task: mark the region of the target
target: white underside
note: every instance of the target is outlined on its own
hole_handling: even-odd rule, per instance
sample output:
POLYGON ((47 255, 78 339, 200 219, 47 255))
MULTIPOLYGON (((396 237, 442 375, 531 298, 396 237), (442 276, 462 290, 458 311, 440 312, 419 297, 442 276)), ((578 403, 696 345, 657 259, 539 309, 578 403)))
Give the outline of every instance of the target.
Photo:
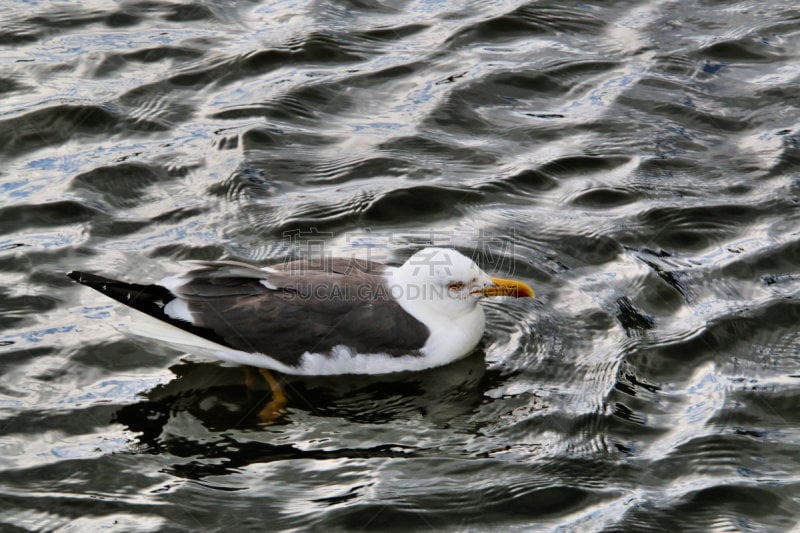
POLYGON ((423 348, 421 355, 394 356, 383 353, 355 353, 346 346, 335 346, 330 353, 304 353, 298 366, 286 365, 265 354, 246 352, 230 348, 208 340, 134 310, 129 330, 133 334, 158 340, 189 353, 231 363, 275 370, 287 374, 312 376, 346 374, 382 374, 406 371, 416 371, 444 365, 456 360, 468 354, 472 347, 465 354, 441 353, 438 357, 435 352, 429 353, 423 348))

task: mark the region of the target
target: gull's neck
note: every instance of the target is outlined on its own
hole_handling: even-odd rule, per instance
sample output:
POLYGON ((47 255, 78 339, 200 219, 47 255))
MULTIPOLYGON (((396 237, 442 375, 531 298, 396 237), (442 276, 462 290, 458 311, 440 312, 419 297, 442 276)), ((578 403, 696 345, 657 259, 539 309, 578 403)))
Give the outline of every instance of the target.
POLYGON ((429 339, 420 351, 424 356, 434 358, 445 364, 465 356, 474 349, 484 332, 485 320, 483 309, 477 304, 470 310, 457 316, 449 316, 430 304, 430 292, 426 295, 425 290, 431 291, 432 287, 422 287, 417 295, 409 295, 409 287, 416 286, 415 280, 401 269, 393 267, 387 270, 384 275, 392 295, 403 309, 426 326, 430 333, 429 339))

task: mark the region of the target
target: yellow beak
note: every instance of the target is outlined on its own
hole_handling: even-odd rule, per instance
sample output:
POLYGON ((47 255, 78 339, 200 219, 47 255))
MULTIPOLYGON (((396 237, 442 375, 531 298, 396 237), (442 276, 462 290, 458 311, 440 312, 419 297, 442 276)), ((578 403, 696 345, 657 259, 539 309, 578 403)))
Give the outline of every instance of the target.
POLYGON ((498 278, 490 278, 494 285, 487 287, 483 292, 485 296, 502 296, 525 297, 536 297, 533 289, 522 281, 498 278))

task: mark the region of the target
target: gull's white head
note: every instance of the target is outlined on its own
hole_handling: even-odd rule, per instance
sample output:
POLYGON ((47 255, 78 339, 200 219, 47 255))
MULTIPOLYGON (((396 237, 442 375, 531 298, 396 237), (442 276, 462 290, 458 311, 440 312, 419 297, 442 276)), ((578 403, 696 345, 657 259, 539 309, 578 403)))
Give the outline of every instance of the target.
POLYGON ((472 260, 453 249, 432 247, 419 250, 401 266, 396 269, 392 278, 393 292, 401 296, 405 303, 415 307, 424 306, 429 312, 443 315, 455 319, 476 309, 479 300, 488 296, 503 296, 530 297, 534 296, 533 290, 522 282, 491 277, 480 269, 472 260))

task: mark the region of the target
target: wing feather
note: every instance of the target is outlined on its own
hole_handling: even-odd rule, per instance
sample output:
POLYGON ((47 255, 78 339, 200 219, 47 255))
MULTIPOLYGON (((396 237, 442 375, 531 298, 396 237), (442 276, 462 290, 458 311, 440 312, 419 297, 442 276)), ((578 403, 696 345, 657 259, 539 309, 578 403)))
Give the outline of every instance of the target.
POLYGON ((426 326, 405 312, 391 297, 386 288, 382 274, 386 267, 378 263, 337 260, 318 270, 309 269, 304 261, 275 265, 266 270, 235 262, 193 262, 194 269, 178 277, 183 283, 175 283, 169 288, 175 296, 186 303, 194 326, 208 330, 230 347, 241 350, 266 354, 287 365, 297 365, 304 352, 327 353, 335 346, 344 345, 360 353, 384 353, 397 356, 417 353, 427 340, 429 332, 426 326))

